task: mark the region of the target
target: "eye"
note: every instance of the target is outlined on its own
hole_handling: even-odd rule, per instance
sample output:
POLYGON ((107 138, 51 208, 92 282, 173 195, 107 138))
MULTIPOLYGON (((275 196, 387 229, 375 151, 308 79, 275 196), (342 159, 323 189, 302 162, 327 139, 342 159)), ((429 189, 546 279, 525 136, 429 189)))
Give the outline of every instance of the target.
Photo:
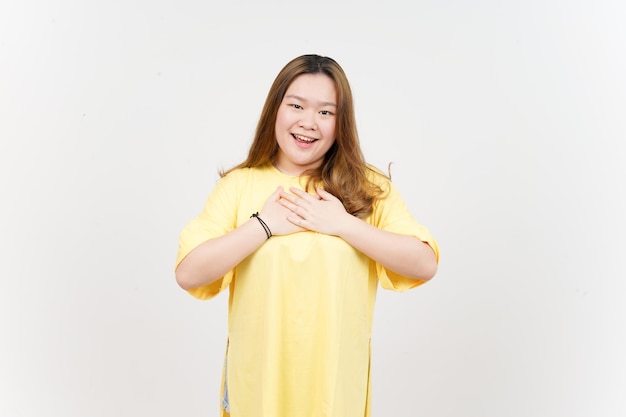
POLYGON ((323 110, 319 112, 321 113, 320 114, 324 115, 325 116, 331 116, 334 114, 331 111, 327 110, 323 110))
POLYGON ((302 109, 302 106, 298 104, 290 104, 290 106, 296 109, 302 109))

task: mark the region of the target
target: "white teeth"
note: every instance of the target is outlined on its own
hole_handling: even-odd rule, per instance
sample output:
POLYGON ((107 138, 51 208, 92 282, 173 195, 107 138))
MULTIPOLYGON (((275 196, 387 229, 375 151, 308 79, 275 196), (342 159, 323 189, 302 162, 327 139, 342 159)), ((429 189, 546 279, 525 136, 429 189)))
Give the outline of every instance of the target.
POLYGON ((297 139, 303 141, 308 142, 310 143, 315 141, 315 139, 310 138, 294 134, 293 136, 297 139))

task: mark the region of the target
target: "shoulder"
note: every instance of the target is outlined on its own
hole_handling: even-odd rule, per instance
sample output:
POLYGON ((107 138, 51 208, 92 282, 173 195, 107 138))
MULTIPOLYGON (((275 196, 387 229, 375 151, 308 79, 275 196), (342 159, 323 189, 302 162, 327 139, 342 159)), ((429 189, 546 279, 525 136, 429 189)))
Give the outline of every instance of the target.
POLYGON ((227 188, 239 193, 246 192, 251 188, 264 188, 268 184, 275 185, 276 181, 275 175, 271 168, 266 166, 262 166, 258 167, 239 167, 231 170, 224 174, 220 179, 218 185, 223 188, 227 188))
POLYGON ((268 167, 242 167, 238 168, 235 168, 227 172, 221 177, 221 181, 232 182, 245 182, 251 179, 265 175, 268 167))
POLYGON ((392 187, 391 178, 382 171, 376 167, 370 164, 366 164, 366 175, 368 180, 375 185, 381 188, 383 193, 387 193, 392 187))
POLYGON ((398 205, 403 205, 404 201, 402 195, 393 183, 391 177, 379 169, 371 165, 367 165, 367 177, 373 185, 379 188, 381 192, 375 199, 374 208, 390 207, 398 205))

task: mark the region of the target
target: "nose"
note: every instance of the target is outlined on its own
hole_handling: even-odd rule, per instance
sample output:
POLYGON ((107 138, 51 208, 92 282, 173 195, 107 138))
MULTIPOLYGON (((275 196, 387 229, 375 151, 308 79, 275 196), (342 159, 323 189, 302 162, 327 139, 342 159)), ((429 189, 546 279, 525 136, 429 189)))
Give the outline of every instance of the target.
POLYGON ((299 126, 303 128, 308 130, 312 130, 316 129, 317 126, 316 121, 316 113, 313 111, 305 111, 301 113, 301 117, 299 122, 299 126))

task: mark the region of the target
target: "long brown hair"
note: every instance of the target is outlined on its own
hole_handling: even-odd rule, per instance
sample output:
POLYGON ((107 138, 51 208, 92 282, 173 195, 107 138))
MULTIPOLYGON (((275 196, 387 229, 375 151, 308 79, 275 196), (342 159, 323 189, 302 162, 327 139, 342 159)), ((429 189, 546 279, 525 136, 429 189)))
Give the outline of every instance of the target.
POLYGON ((307 190, 314 184, 319 184, 328 192, 339 198, 348 212, 360 218, 365 218, 371 213, 374 200, 382 195, 382 190, 368 179, 368 170, 382 176, 379 171, 372 170, 366 162, 361 150, 356 125, 352 93, 347 77, 339 64, 331 58, 311 54, 301 56, 292 60, 279 72, 268 93, 256 130, 255 136, 246 160, 225 172, 219 172, 222 177, 234 169, 256 167, 274 162, 278 151, 278 146, 275 135, 275 127, 278 109, 290 84, 300 75, 321 73, 326 75, 335 83, 338 103, 335 130, 336 140, 326 154, 320 167, 306 171, 303 175, 308 175, 307 190))

